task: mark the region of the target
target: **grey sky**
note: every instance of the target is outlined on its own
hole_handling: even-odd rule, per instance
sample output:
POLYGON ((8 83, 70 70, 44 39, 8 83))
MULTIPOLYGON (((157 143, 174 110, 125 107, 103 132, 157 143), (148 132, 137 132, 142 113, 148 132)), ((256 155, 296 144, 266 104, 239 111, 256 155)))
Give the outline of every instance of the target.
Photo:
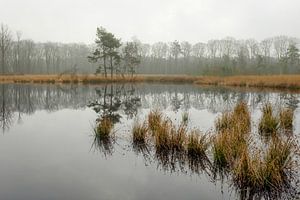
POLYGON ((186 40, 191 42, 204 41, 216 38, 222 38, 226 36, 232 36, 238 38, 252 38, 261 39, 277 35, 287 35, 296 37, 300 37, 300 0, 105 0, 0 0, 0 22, 7 24, 14 31, 21 30, 24 38, 30 38, 36 41, 84 42, 85 43, 92 43, 95 36, 95 31, 97 26, 103 26, 116 35, 124 40, 128 40, 133 36, 137 36, 141 41, 152 43, 158 41, 186 40))

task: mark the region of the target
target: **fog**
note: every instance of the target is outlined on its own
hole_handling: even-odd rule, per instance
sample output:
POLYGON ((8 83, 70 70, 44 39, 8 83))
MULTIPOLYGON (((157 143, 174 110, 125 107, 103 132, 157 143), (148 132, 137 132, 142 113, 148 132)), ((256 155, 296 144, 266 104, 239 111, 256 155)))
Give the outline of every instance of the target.
POLYGON ((153 43, 159 41, 171 41, 175 40, 195 42, 205 42, 211 39, 218 39, 230 36, 240 39, 249 38, 254 38, 260 40, 278 35, 288 35, 297 38, 300 34, 300 11, 300 0, 228 0, 224 1, 220 0, 148 0, 144 1, 136 0, 112 0, 108 1, 98 0, 28 0, 24 1, 20 0, 0 0, 0 22, 9 25, 12 30, 21 30, 25 39, 32 39, 38 42, 45 42, 49 41, 58 42, 73 42, 94 43, 95 27, 100 26, 105 27, 119 37, 126 41, 133 36, 137 37, 142 41, 148 43, 153 43))

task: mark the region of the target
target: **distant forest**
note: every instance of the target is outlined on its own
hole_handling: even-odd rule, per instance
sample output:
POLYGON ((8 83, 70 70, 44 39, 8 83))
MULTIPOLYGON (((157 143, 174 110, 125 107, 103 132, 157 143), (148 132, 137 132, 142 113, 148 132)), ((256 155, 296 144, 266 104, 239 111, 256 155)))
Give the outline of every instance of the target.
POLYGON ((146 44, 135 38, 131 41, 127 42, 123 42, 112 34, 102 28, 97 30, 95 44, 71 43, 56 43, 52 42, 40 43, 35 42, 29 39, 22 39, 22 32, 14 32, 6 25, 2 24, 0 28, 0 74, 69 74, 73 73, 88 74, 98 72, 103 74, 103 63, 104 47, 105 41, 100 44, 99 39, 99 30, 105 32, 106 36, 110 34, 116 44, 110 53, 108 59, 108 64, 110 57, 112 73, 163 74, 213 75, 257 74, 281 74, 300 73, 299 48, 300 39, 286 36, 277 36, 259 41, 252 39, 238 40, 232 37, 210 40, 205 43, 200 42, 193 44, 186 41, 158 42, 151 44, 146 44), (135 57, 130 56, 130 51, 134 50, 135 57), (133 62, 130 71, 126 68, 133 62), (112 63, 112 58, 115 58, 114 63, 112 63))

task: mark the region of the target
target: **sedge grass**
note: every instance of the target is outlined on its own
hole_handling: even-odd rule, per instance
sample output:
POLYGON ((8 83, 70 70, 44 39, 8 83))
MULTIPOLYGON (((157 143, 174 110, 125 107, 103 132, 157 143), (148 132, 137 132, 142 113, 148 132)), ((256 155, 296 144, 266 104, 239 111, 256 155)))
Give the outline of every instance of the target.
POLYGON ((263 135, 268 136, 275 134, 276 134, 279 127, 279 121, 277 117, 273 114, 273 109, 271 104, 269 103, 267 103, 263 105, 262 112, 262 116, 259 123, 259 133, 263 135))
POLYGON ((135 121, 132 129, 132 137, 133 143, 138 144, 145 144, 146 142, 147 135, 148 131, 148 127, 146 123, 144 122, 145 123, 140 123, 137 121, 135 121))
POLYGON ((284 130, 291 131, 293 128, 293 119, 294 111, 292 109, 288 108, 283 108, 285 109, 281 109, 279 118, 280 122, 280 127, 284 130))

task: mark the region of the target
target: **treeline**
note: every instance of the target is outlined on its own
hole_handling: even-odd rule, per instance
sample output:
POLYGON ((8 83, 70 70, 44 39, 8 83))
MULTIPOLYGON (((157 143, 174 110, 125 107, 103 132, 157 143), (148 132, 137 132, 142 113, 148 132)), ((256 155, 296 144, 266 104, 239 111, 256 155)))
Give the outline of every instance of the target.
POLYGON ((137 39, 127 42, 123 42, 111 33, 102 28, 97 29, 95 44, 69 44, 48 42, 46 43, 37 43, 31 40, 23 39, 20 32, 13 33, 7 26, 2 24, 0 31, 0 72, 3 74, 37 74, 86 73, 121 74, 121 75, 138 73, 147 74, 173 74, 214 75, 253 74, 275 74, 296 73, 300 73, 299 50, 299 39, 286 36, 280 36, 269 38, 259 41, 254 39, 240 40, 231 37, 192 44, 186 41, 158 42, 151 45, 143 43, 137 39))

